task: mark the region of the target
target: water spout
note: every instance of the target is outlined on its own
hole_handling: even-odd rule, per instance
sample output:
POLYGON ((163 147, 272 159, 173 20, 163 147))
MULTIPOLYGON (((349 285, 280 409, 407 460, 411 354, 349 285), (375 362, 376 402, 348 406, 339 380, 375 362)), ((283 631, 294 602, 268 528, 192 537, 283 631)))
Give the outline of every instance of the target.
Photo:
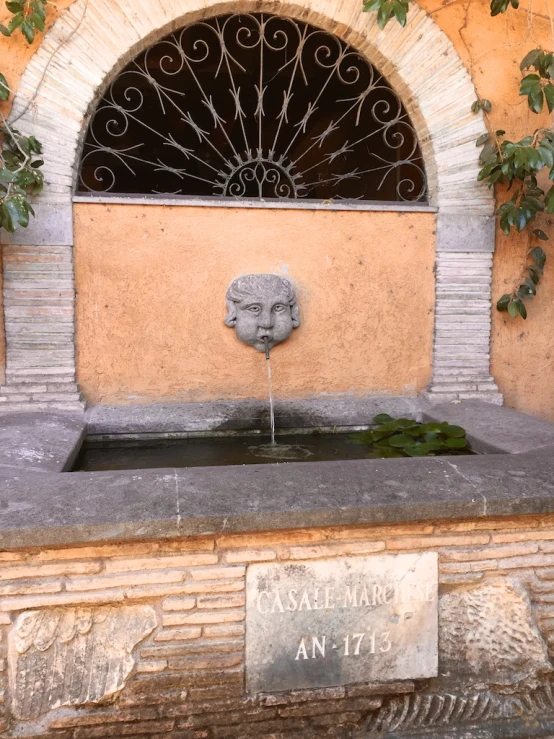
POLYGON ((274 406, 272 386, 271 366, 270 357, 269 339, 266 335, 264 338, 266 363, 267 367, 270 413, 271 441, 271 445, 275 446, 275 423, 274 406))

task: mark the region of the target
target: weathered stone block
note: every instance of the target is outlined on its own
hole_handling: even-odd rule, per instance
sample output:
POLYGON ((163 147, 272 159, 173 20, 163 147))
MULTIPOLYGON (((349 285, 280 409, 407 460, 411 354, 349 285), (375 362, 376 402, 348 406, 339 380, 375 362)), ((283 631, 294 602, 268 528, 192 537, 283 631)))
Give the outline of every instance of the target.
POLYGON ((74 706, 97 703, 121 691, 134 665, 132 651, 139 642, 152 632, 156 624, 155 611, 149 606, 114 608, 51 609, 26 612, 19 615, 9 634, 9 655, 10 683, 12 690, 12 712, 15 718, 23 720, 36 719, 47 711, 60 706, 74 706), (27 689, 31 683, 34 690, 27 689))

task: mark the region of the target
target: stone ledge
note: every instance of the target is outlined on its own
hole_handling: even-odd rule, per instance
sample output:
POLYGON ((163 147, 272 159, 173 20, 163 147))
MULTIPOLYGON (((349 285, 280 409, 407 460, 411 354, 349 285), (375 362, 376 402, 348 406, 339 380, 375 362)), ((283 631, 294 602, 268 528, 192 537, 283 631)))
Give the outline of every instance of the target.
POLYGON ((464 519, 554 513, 554 458, 550 450, 515 455, 379 460, 229 467, 59 474, 17 473, 0 468, 0 548, 7 549, 41 546, 63 546, 91 542, 124 541, 152 538, 187 537, 218 533, 283 530, 313 527, 464 519))
MULTIPOLYGON (((88 409, 86 415, 89 435, 124 435, 171 434, 239 430, 270 429, 268 400, 255 401, 221 401, 197 403, 155 403, 135 405, 98 406, 88 409)), ((276 426, 282 429, 345 426, 367 426, 378 413, 386 412, 392 415, 421 417, 422 401, 418 396, 410 397, 378 395, 365 397, 347 396, 333 396, 304 400, 275 402, 276 426)))
POLYGON ((63 472, 70 470, 86 436, 86 426, 82 413, 10 413, 0 419, 0 469, 13 468, 14 472, 18 471, 53 472, 63 472))
POLYGON ((475 449, 497 454, 413 459, 367 460, 261 465, 57 474, 71 467, 86 432, 82 414, 15 414, 2 418, 0 429, 0 548, 66 545, 98 541, 116 541, 266 530, 279 530, 325 526, 411 522, 478 517, 554 513, 554 425, 508 409, 476 402, 439 405, 425 410, 424 417, 463 424, 475 449))
POLYGON ((459 402, 437 404, 423 413, 425 420, 444 421, 464 427, 471 439, 472 447, 478 452, 488 454, 519 454, 545 448, 554 448, 554 424, 514 410, 489 403, 485 403, 470 400, 459 402))

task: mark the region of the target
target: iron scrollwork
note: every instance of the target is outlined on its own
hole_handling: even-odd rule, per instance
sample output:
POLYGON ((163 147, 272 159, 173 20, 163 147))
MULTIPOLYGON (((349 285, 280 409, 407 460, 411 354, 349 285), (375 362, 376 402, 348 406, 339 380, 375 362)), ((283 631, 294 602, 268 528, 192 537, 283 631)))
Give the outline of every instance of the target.
POLYGON ((80 192, 149 193, 258 198, 279 198, 425 201, 427 190, 425 171, 417 136, 401 100, 375 68, 352 47, 327 32, 291 18, 259 13, 219 16, 186 27, 162 39, 130 62, 110 85, 90 120, 82 156, 79 186, 80 192))

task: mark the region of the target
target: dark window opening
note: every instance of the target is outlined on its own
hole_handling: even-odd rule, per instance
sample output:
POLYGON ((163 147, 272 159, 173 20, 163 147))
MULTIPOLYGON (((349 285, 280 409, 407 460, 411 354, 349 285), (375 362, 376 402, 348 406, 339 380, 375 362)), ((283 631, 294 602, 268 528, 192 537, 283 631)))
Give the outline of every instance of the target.
POLYGON ((223 15, 189 26, 162 39, 130 62, 111 84, 92 116, 84 143, 78 187, 78 193, 161 194, 237 198, 295 198, 311 200, 403 201, 427 202, 427 189, 424 165, 416 134, 402 102, 387 82, 365 58, 339 38, 310 25, 289 18, 264 14, 223 15))

